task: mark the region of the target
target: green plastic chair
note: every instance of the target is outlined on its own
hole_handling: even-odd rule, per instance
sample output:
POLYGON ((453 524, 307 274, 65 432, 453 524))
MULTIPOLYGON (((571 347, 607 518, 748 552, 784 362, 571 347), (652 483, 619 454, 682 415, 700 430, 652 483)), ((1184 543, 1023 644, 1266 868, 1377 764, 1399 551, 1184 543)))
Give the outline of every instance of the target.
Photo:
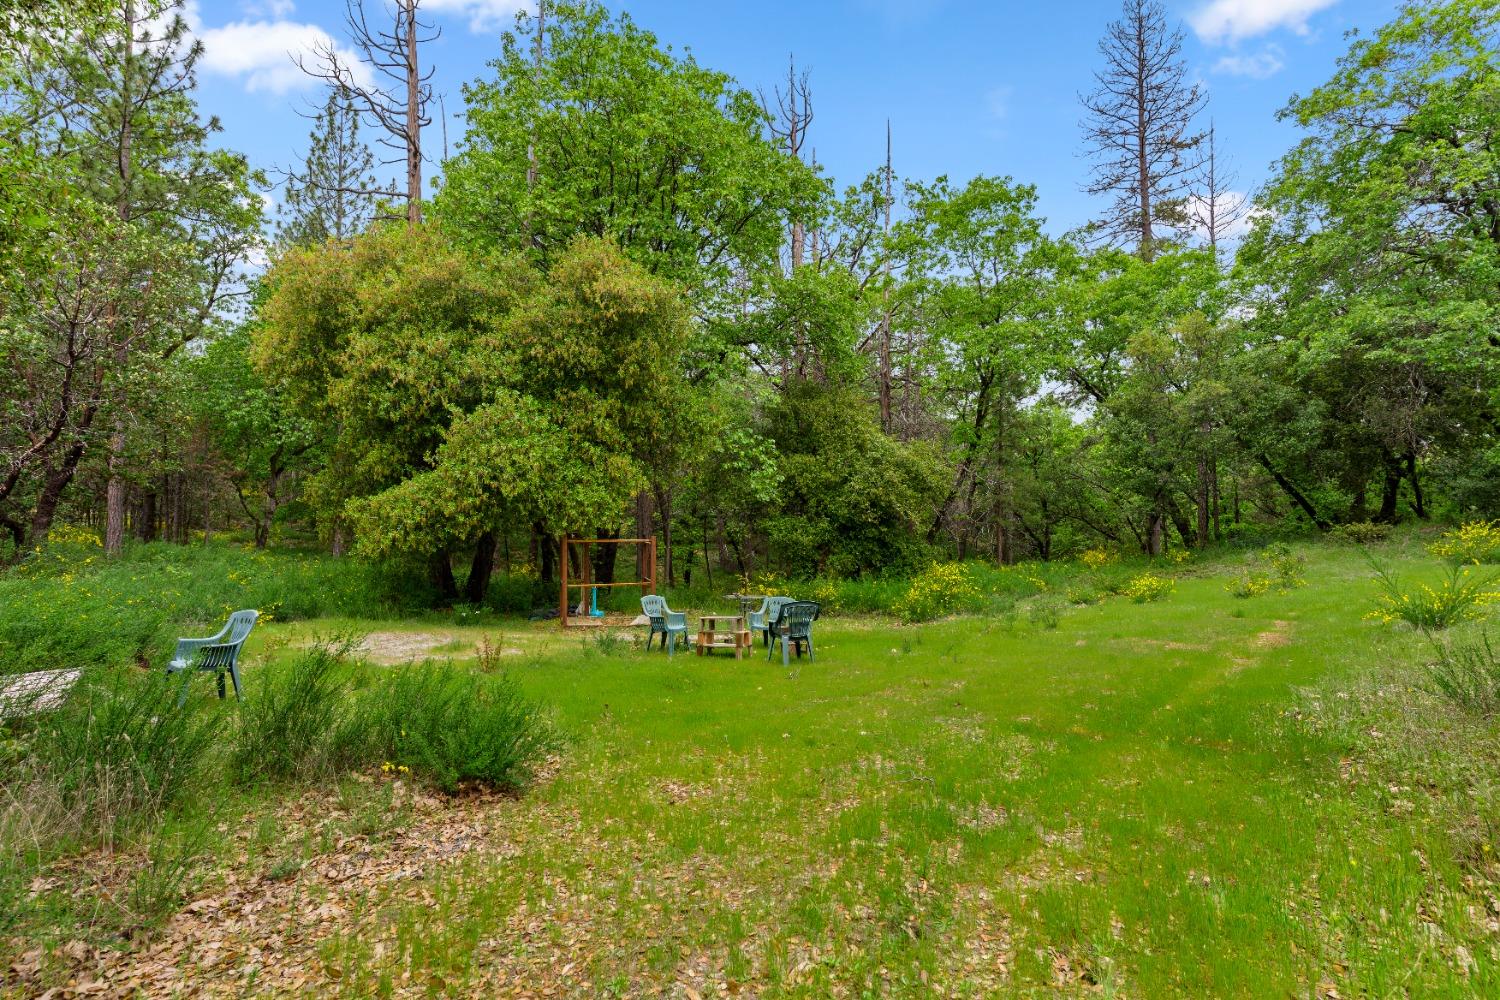
POLYGON ((789 644, 795 646, 799 659, 802 654, 802 647, 805 643, 810 661, 815 662, 812 634, 812 624, 820 616, 821 606, 817 602, 803 601, 792 601, 781 606, 777 616, 770 626, 771 641, 768 650, 768 661, 773 657, 776 642, 780 642, 784 665, 789 665, 789 644))
MULTIPOLYGON (((227 672, 232 682, 237 701, 243 697, 237 663, 241 648, 258 619, 258 610, 241 610, 233 613, 222 630, 212 637, 197 639, 178 639, 175 652, 167 667, 168 675, 187 670, 215 672, 219 698, 223 700, 226 696, 224 676, 227 672)), ((178 704, 184 703, 187 695, 187 687, 184 683, 178 704)))
POLYGON ((769 596, 764 599, 761 608, 748 614, 746 627, 753 633, 761 632, 764 644, 769 647, 771 643, 770 632, 770 622, 774 621, 781 608, 786 604, 794 602, 794 598, 782 596, 769 596))
POLYGON ((664 598, 657 595, 646 595, 641 598, 642 613, 650 619, 651 632, 648 636, 647 650, 649 650, 656 634, 662 634, 662 644, 667 650, 669 657, 674 654, 677 638, 681 637, 684 647, 689 645, 687 621, 685 613, 674 612, 669 609, 664 598))

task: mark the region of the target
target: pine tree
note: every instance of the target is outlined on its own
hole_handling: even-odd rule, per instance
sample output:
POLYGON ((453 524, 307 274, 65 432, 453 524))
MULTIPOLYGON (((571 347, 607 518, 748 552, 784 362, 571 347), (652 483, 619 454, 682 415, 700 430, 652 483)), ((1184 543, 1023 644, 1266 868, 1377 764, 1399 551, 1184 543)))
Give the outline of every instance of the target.
POLYGON ((1088 154, 1094 161, 1094 181, 1085 189, 1091 194, 1112 194, 1114 201, 1107 215, 1093 225, 1101 239, 1119 245, 1134 243, 1140 258, 1150 261, 1161 241, 1158 230, 1177 231, 1189 225, 1183 206, 1195 169, 1202 136, 1192 132, 1193 120, 1206 102, 1197 85, 1188 83, 1186 64, 1181 55, 1182 31, 1169 26, 1159 0, 1126 0, 1121 18, 1110 24, 1098 47, 1106 65, 1095 74, 1096 90, 1080 99, 1087 114, 1082 126, 1088 154))
POLYGON ((316 115, 301 170, 287 175, 276 240, 282 246, 307 245, 333 240, 342 243, 353 238, 368 225, 375 212, 379 197, 397 198, 395 191, 381 191, 374 176, 374 156, 359 138, 359 113, 348 96, 331 87, 325 105, 316 115))

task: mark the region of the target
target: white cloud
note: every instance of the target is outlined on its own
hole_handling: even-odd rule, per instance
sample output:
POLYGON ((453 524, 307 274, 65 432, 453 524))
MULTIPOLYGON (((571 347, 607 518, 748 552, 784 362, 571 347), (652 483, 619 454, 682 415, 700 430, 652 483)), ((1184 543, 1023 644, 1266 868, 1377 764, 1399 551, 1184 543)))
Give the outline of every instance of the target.
POLYGON ((247 91, 280 94, 320 85, 319 81, 305 73, 297 64, 299 57, 313 67, 318 62, 318 53, 333 49, 343 63, 350 67, 357 83, 368 85, 371 81, 369 69, 347 47, 337 44, 329 33, 317 25, 283 20, 269 21, 242 21, 215 28, 200 28, 197 33, 205 48, 201 65, 207 72, 243 79, 247 91))
POLYGON ((1214 73, 1249 77, 1256 79, 1265 79, 1280 71, 1284 66, 1284 52, 1279 46, 1269 45, 1259 52, 1252 54, 1232 54, 1223 56, 1211 67, 1214 73))
POLYGON ((985 96, 986 107, 991 117, 997 120, 1003 120, 1009 116, 1011 101, 1015 89, 1010 86, 1001 86, 990 89, 985 96))
MULTIPOLYGON (((1240 217, 1219 234, 1221 240, 1233 242, 1241 239, 1250 233, 1258 219, 1266 215, 1265 210, 1255 206, 1246 193, 1233 191, 1219 192, 1216 202, 1221 213, 1238 213, 1240 217)), ((1183 207, 1188 218, 1195 221, 1192 228, 1195 235, 1206 240, 1208 236, 1207 228, 1203 221, 1209 217, 1207 198, 1195 194, 1188 197, 1183 207)))
POLYGON ((1335 5, 1339 0, 1213 0, 1190 14, 1188 20, 1201 41, 1215 45, 1235 42, 1284 28, 1299 34, 1307 34, 1309 16, 1335 5))
POLYGON ((445 13, 469 18, 469 29, 476 33, 498 30, 509 25, 517 12, 534 8, 533 0, 425 0, 421 7, 422 11, 445 13))

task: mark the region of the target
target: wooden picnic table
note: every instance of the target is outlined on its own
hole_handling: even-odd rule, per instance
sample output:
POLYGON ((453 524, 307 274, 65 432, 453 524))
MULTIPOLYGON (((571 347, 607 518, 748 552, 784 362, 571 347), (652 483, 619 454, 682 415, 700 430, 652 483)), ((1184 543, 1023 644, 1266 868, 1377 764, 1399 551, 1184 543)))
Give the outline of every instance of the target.
POLYGON ((748 654, 751 648, 751 634, 748 629, 744 615, 705 615, 699 617, 699 628, 696 647, 698 655, 703 656, 713 649, 732 649, 737 660, 748 654))

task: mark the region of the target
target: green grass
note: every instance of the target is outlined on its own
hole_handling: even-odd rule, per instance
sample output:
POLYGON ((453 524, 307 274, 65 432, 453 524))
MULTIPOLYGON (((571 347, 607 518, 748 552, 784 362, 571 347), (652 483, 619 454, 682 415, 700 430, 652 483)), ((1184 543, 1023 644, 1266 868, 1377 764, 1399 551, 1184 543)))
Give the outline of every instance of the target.
MULTIPOLYGON (((1365 618, 1377 599, 1369 568, 1353 548, 1309 546, 1304 588, 1237 599, 1224 589, 1240 561, 1181 566, 1173 593, 1148 605, 1108 596, 1093 604, 899 627, 882 617, 833 617, 819 624, 818 664, 673 657, 509 621, 500 628, 381 622, 390 631, 440 630, 444 655, 467 663, 484 635, 516 652, 499 662, 525 693, 550 705, 570 744, 543 781, 521 798, 450 803, 424 819, 401 813, 402 834, 381 835, 380 778, 303 803, 244 806, 257 819, 250 861, 220 852, 201 892, 250 883, 300 899, 283 919, 330 904, 341 916, 297 933, 254 979, 256 989, 287 987, 275 968, 295 967, 318 992, 353 995, 610 995, 909 996, 1068 993, 1131 996, 1484 996, 1500 991, 1493 920, 1495 805, 1479 762, 1496 760, 1494 721, 1463 715, 1424 686, 1432 649, 1420 635, 1365 618), (346 884, 320 874, 348 836, 367 836, 423 878, 346 884), (1467 734, 1463 755, 1412 735, 1431 718, 1445 732, 1467 734), (319 834, 297 809, 333 817, 319 834)), ((343 621, 276 623, 257 631, 248 668, 288 652, 343 621)), ((1413 580, 1437 580, 1442 567, 1404 542, 1387 554, 1413 580)), ((245 961, 213 964, 189 948, 173 956, 192 974, 232 982, 245 961)), ((281 913, 273 906, 254 928, 226 923, 231 953, 242 954, 281 913)))

